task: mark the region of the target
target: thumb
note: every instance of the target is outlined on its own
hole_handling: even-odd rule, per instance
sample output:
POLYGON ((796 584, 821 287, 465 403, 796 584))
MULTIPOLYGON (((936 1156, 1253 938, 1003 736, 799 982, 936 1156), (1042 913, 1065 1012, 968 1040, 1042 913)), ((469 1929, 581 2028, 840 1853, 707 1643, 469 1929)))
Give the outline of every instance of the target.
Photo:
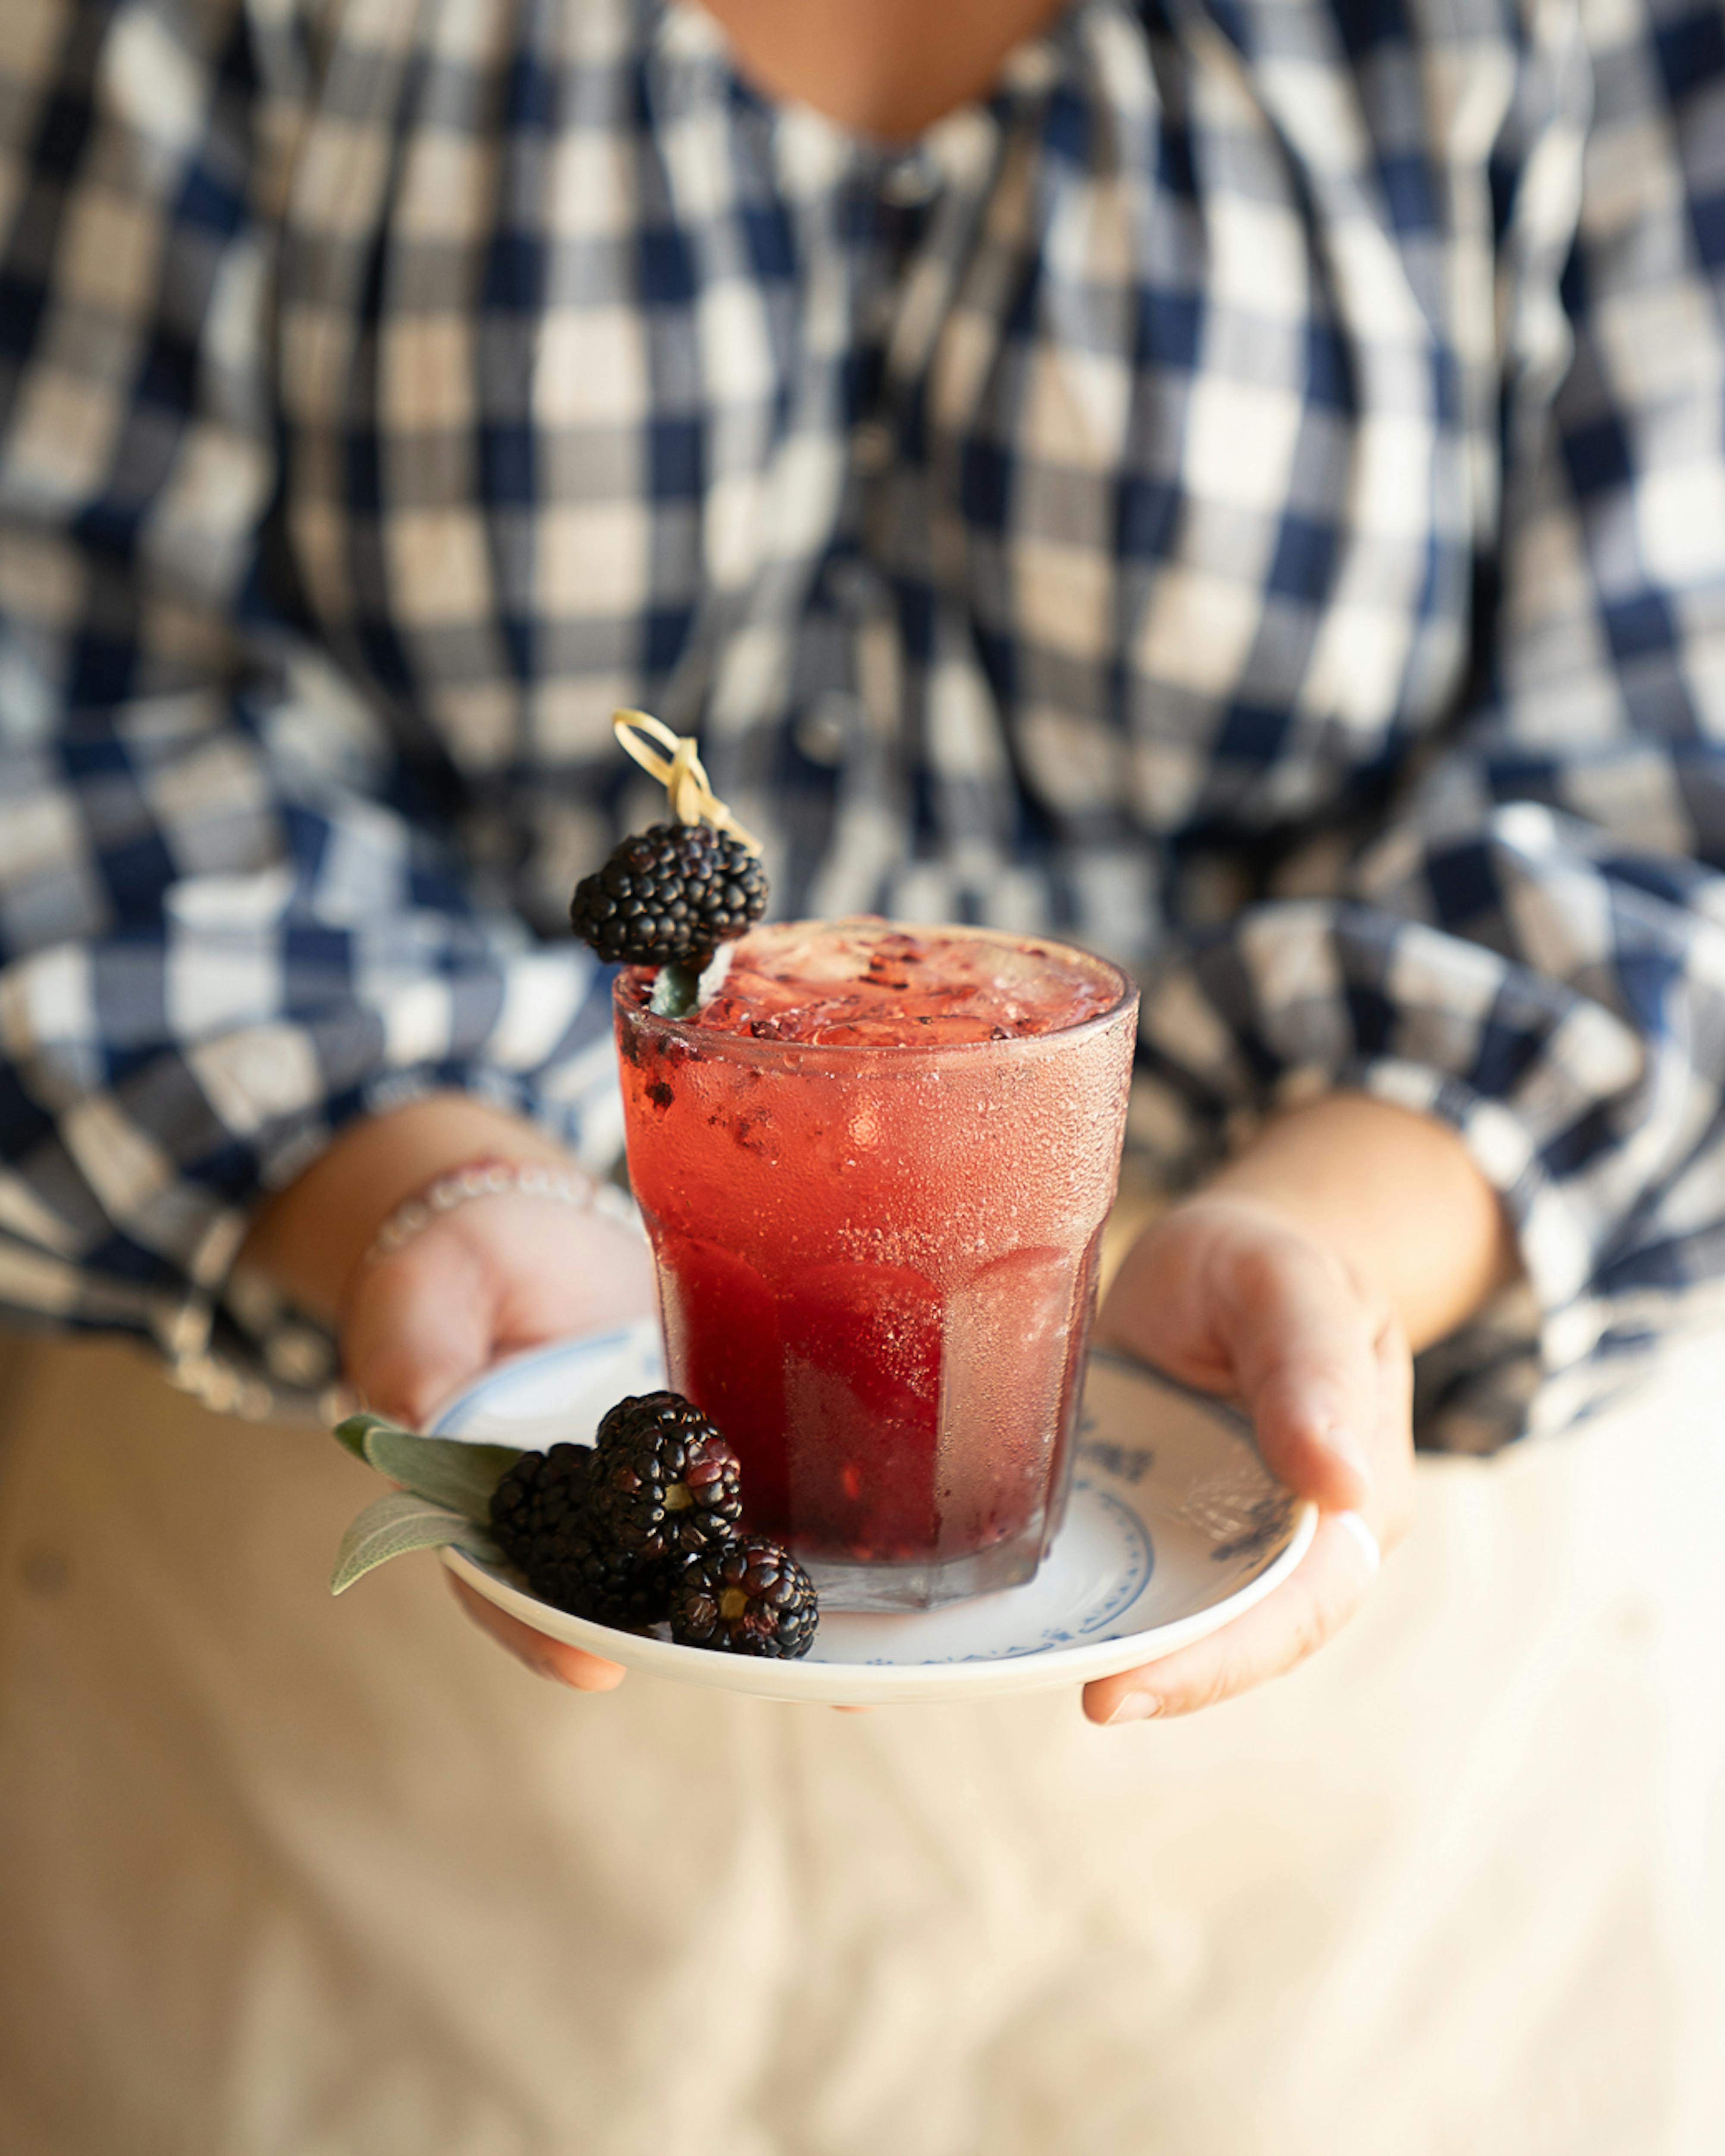
POLYGON ((444 1399, 486 1368, 495 1357, 495 1290, 468 1248, 451 1240, 427 1236, 393 1255, 366 1265, 349 1287, 341 1330, 341 1355, 347 1377, 373 1409, 411 1427, 421 1427, 444 1399))
POLYGON ((1378 1421, 1378 1363, 1373 1321, 1358 1297, 1326 1257, 1296 1235, 1274 1235, 1237 1252, 1220 1287, 1219 1315, 1243 1400, 1250 1411, 1263 1458, 1279 1480, 1330 1510, 1357 1509, 1371 1499, 1373 1476, 1366 1444, 1378 1421))

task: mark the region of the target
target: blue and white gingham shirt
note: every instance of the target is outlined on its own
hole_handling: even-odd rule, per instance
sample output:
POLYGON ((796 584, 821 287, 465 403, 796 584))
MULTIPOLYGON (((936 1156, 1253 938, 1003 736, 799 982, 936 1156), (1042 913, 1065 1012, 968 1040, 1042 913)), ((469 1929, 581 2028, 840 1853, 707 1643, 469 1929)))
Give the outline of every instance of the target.
POLYGON ((717 788, 768 843, 778 911, 873 911, 1061 931, 1133 963, 1146 987, 1138 1136, 1189 1167, 1276 1102, 1339 1083, 1433 1111, 1459 1127, 1517 1224, 1528 1286, 1427 1362, 1427 1436, 1475 1450, 1584 1408, 1662 1333, 1715 1309, 1725 1274, 1725 9, 1705 0, 1077 0, 980 103, 891 151, 751 90, 705 16, 652 0, 3 0, 0 28, 0 1300, 13 1312, 152 1337, 208 1396, 254 1412, 268 1397, 234 1353, 249 1335, 280 1386, 316 1377, 319 1344, 232 1267, 250 1207, 354 1115, 454 1084, 539 1116, 600 1162, 618 1142, 603 973, 560 931, 568 887, 651 803, 608 731, 618 703, 701 733, 717 788))

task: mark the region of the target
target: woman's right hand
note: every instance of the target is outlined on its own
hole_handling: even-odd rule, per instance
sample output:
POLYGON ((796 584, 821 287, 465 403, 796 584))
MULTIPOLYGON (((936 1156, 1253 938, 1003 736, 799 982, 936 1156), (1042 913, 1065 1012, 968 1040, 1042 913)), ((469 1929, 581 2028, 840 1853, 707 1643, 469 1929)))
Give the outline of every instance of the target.
MULTIPOLYGON (((642 1239, 604 1214, 523 1193, 489 1193, 442 1214, 391 1255, 367 1255, 377 1231, 397 1205, 442 1174, 480 1156, 574 1167, 568 1156, 531 1126, 465 1097, 443 1095, 349 1127, 298 1178, 262 1208, 244 1253, 247 1263, 269 1272, 305 1307, 335 1324, 346 1376, 370 1408, 413 1427, 423 1426, 439 1403, 506 1355, 575 1333, 604 1329, 649 1315, 653 1306, 650 1263, 642 1239)), ((452 1580, 459 1600, 477 1624, 535 1671, 584 1691, 610 1690, 623 1679, 622 1666, 538 1633, 452 1580)))
POLYGON ((422 1428, 442 1403, 505 1356, 578 1333, 603 1331, 650 1314, 653 1306, 649 1261, 640 1238, 613 1219, 532 1194, 491 1193, 441 1214, 392 1255, 362 1258, 347 1285, 338 1314, 338 1337, 347 1378, 374 1410, 413 1428, 422 1428))
MULTIPOLYGON (((362 1262, 347 1292, 339 1337, 349 1379, 377 1411, 416 1428, 429 1419, 438 1404, 507 1354, 576 1332, 602 1330, 647 1314, 652 1305, 646 1251, 639 1237, 611 1219, 531 1196, 507 1193, 486 1195, 439 1216, 396 1254, 362 1262)), ((623 1681, 623 1667, 532 1630, 452 1578, 451 1585, 469 1617, 531 1669, 583 1691, 609 1690, 623 1681)))

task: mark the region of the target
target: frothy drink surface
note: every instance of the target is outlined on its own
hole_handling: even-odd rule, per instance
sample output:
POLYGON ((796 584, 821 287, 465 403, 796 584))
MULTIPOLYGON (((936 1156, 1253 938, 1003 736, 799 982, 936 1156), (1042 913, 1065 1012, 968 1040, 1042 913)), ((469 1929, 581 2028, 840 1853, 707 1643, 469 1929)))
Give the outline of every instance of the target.
POLYGON ((937 929, 907 929, 884 922, 849 921, 834 924, 786 923, 757 929, 738 944, 720 989, 690 1022, 708 1030, 816 1045, 891 1048, 999 1040, 1064 1031, 1102 1013, 1119 998, 1118 979, 1081 954, 1029 939, 1017 943, 988 941, 937 929))

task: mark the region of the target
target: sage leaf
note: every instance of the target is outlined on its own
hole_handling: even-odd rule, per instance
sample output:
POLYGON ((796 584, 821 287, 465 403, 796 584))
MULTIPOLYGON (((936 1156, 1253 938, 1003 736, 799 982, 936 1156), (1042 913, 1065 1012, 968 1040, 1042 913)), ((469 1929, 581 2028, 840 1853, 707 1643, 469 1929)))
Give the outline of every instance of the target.
POLYGON ((518 1448, 429 1437, 368 1413, 347 1418, 334 1432, 338 1440, 372 1466, 418 1496, 483 1524, 489 1522, 490 1497, 500 1478, 521 1455, 518 1448))
POLYGON ((387 1427, 367 1435, 366 1456, 372 1466, 421 1496, 449 1507, 483 1525, 489 1522, 491 1496, 500 1478, 521 1455, 517 1448, 433 1439, 387 1427))
POLYGON ((366 1461, 364 1439, 368 1428, 382 1421, 382 1418, 367 1413, 355 1413, 336 1426, 332 1435, 357 1459, 366 1461))
POLYGON ((691 1014, 699 1006, 701 968, 669 963, 660 966, 655 976, 649 1008, 653 1014, 679 1018, 691 1014))
POLYGON ((504 1555, 490 1534, 470 1520, 407 1491, 396 1491, 380 1497, 356 1517, 341 1537, 331 1582, 331 1594, 339 1596, 367 1573, 395 1557, 423 1549, 454 1544, 484 1563, 501 1563, 504 1555))

